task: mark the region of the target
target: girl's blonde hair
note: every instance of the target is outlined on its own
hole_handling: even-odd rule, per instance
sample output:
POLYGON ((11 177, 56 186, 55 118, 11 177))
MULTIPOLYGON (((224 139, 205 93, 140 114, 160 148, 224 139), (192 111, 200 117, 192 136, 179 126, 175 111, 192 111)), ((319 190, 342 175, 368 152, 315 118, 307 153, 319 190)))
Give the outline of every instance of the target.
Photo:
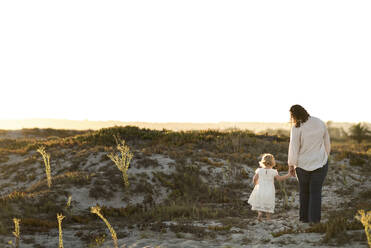
POLYGON ((260 166, 264 168, 268 167, 272 167, 275 166, 275 159, 273 155, 268 153, 264 153, 262 157, 260 162, 259 163, 260 166))

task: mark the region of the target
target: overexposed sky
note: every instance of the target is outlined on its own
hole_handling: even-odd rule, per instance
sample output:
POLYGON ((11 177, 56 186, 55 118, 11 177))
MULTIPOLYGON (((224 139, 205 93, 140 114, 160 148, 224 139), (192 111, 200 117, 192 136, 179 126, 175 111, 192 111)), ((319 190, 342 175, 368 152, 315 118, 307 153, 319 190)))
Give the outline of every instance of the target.
POLYGON ((298 103, 303 105, 309 113, 325 120, 357 122, 362 121, 371 121, 371 1, 325 1, 263 1, 174 0, 164 1, 151 0, 115 1, 74 0, 52 1, 0 1, 0 119, 43 118, 167 122, 271 121, 276 122, 288 121, 290 106, 298 103))

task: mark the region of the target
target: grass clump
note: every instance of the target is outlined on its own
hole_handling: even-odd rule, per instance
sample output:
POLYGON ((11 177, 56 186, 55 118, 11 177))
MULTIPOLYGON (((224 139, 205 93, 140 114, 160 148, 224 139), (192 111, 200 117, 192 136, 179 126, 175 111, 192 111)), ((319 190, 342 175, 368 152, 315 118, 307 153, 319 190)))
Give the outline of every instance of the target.
POLYGON ((224 165, 224 163, 222 162, 218 162, 214 161, 207 157, 201 157, 200 161, 205 163, 216 167, 220 167, 224 165))
POLYGON ((279 237, 283 235, 288 234, 300 233, 302 231, 300 230, 295 230, 292 228, 287 228, 289 229, 285 229, 277 232, 273 232, 271 233, 274 238, 279 237))
POLYGON ((195 205, 190 206, 185 204, 183 205, 173 204, 168 205, 158 206, 143 214, 144 216, 151 217, 155 219, 163 221, 167 220, 188 219, 193 219, 200 220, 210 218, 214 218, 218 216, 218 211, 207 207, 202 207, 195 205))
MULTIPOLYGON (((190 224, 184 223, 181 223, 177 224, 171 224, 169 227, 170 230, 175 233, 179 235, 179 233, 189 233, 194 235, 199 238, 201 238, 205 237, 207 233, 206 232, 204 227, 197 226, 190 224)), ((181 235, 180 236, 181 238, 181 235)))
MULTIPOLYGON (((74 185, 81 186, 90 184, 91 180, 95 175, 94 173, 81 172, 77 171, 70 171, 53 177, 53 181, 55 186, 57 185, 61 187, 63 186, 70 185, 74 185)), ((44 180, 40 180, 42 181, 37 182, 26 189, 26 192, 33 192, 41 190, 45 190, 45 189, 47 185, 47 181, 44 180)))
POLYGON ((4 196, 1 196, 0 198, 0 202, 6 203, 11 201, 14 202, 18 200, 22 200, 34 198, 37 196, 43 195, 49 192, 49 190, 44 190, 46 191, 40 191, 32 193, 19 191, 14 191, 4 196))
POLYGON ((322 240, 323 243, 328 243, 332 240, 335 240, 338 245, 343 244, 349 242, 350 238, 346 232, 352 230, 361 230, 362 226, 359 222, 355 221, 350 217, 349 219, 350 213, 346 212, 334 212, 326 222, 321 223, 317 223, 310 227, 306 229, 296 229, 290 228, 286 229, 276 232, 271 233, 274 238, 279 237, 286 234, 311 233, 321 233, 325 234, 322 240))
POLYGON ((208 226, 208 228, 209 230, 219 232, 228 231, 230 230, 232 226, 230 225, 221 226, 217 225, 211 225, 213 226, 208 226))
POLYGON ((102 247, 103 243, 105 242, 106 236, 105 234, 99 234, 95 236, 94 236, 90 242, 88 246, 89 248, 102 247))
POLYGON ((47 128, 43 129, 37 128, 23 128, 21 131, 22 134, 27 137, 34 137, 43 138, 54 137, 63 138, 80 134, 86 133, 86 131, 74 130, 59 129, 47 128))
POLYGON ((35 218, 23 218, 22 221, 23 226, 28 230, 32 232, 47 232, 51 229, 57 228, 58 226, 55 222, 55 221, 44 220, 35 218))
POLYGON ((70 221, 74 223, 85 224, 89 223, 90 219, 88 217, 81 215, 71 215, 70 217, 69 215, 69 219, 72 220, 70 221))
POLYGON ((114 208, 110 207, 102 206, 102 211, 105 216, 120 217, 125 217, 128 223, 147 223, 157 221, 163 221, 186 220, 195 220, 212 219, 224 215, 224 211, 223 211, 209 207, 197 205, 195 204, 177 203, 174 202, 169 204, 156 205, 152 207, 147 209, 142 205, 129 205, 125 207, 121 208, 114 208))
POLYGON ((325 233, 325 235, 322 241, 323 243, 327 243, 331 241, 331 239, 335 238, 338 244, 349 242, 349 238, 346 232, 346 231, 353 230, 358 230, 362 229, 362 225, 360 223, 348 218, 347 216, 343 215, 344 216, 338 215, 340 216, 335 216, 330 218, 327 222, 323 223, 318 223, 307 229, 304 231, 306 232, 325 233))

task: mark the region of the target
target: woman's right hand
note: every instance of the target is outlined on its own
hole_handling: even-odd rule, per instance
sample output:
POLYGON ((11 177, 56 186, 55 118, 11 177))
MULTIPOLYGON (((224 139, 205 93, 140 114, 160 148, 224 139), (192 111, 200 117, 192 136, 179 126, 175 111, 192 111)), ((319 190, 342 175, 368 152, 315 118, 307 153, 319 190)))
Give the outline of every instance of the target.
POLYGON ((289 174, 293 177, 297 176, 296 175, 296 172, 294 166, 289 166, 289 174))

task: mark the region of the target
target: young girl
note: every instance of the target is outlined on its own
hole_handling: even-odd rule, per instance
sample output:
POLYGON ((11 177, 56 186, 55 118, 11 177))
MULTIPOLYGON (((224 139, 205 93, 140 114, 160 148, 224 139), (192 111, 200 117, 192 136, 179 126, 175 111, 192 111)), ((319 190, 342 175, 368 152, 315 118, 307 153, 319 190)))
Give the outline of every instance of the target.
POLYGON ((266 219, 269 220, 270 218, 270 214, 274 212, 275 204, 275 194, 274 179, 279 181, 287 179, 291 176, 289 173, 283 176, 278 175, 277 170, 271 168, 275 166, 275 160, 273 154, 263 154, 263 156, 259 163, 261 168, 258 168, 255 172, 254 178, 253 179, 255 186, 249 198, 248 203, 252 206, 252 210, 258 210, 258 219, 260 222, 264 211, 266 214, 266 219))

